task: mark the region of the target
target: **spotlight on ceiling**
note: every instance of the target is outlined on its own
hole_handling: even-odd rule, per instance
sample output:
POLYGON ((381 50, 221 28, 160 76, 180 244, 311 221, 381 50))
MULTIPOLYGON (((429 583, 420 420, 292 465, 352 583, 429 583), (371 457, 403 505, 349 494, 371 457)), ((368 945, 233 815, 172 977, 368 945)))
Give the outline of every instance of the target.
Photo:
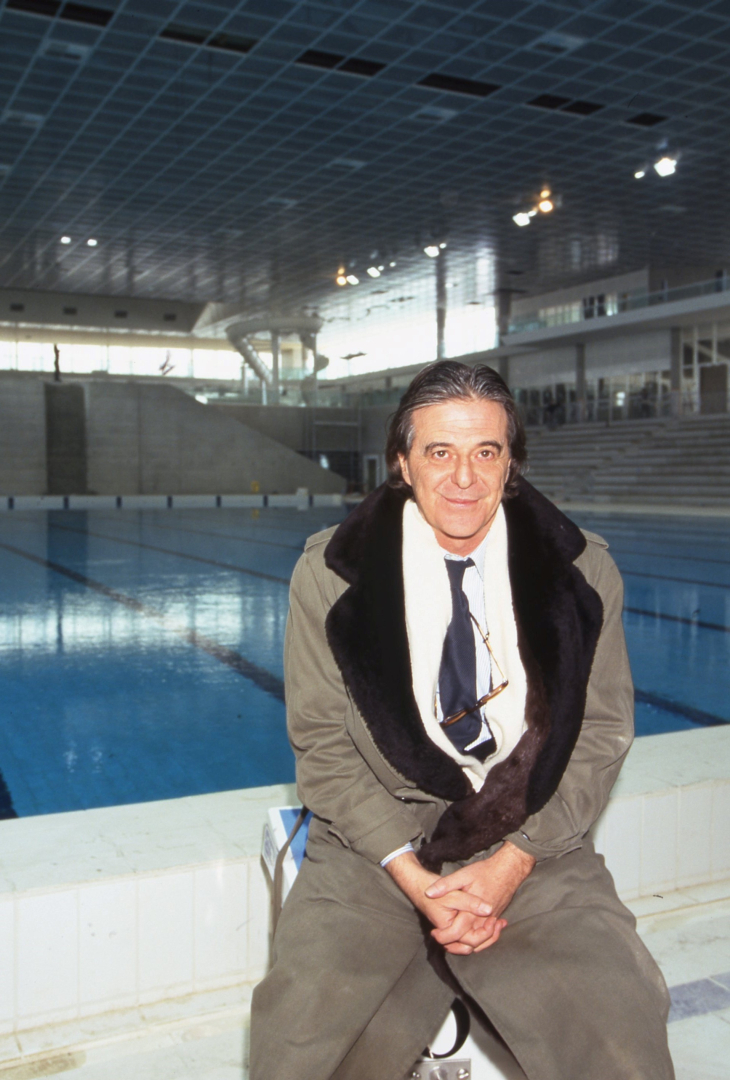
POLYGON ((672 175, 676 171, 677 159, 666 156, 660 159, 654 164, 654 168, 658 175, 662 177, 672 175))
POLYGON ((347 279, 345 269, 343 266, 340 266, 337 273, 336 280, 336 284, 339 286, 343 286, 347 285, 347 279))
POLYGON ((526 212, 519 212, 513 215, 513 220, 518 226, 522 227, 526 226, 530 224, 532 215, 526 212))
POLYGON ((381 275, 381 271, 378 267, 374 266, 367 267, 367 274, 372 278, 379 278, 381 275))
POLYGON ((646 174, 644 169, 640 169, 640 170, 635 171, 634 176, 636 179, 640 179, 644 178, 646 174))
POLYGON ((548 199, 551 195, 551 190, 548 188, 544 188, 540 193, 540 199, 548 199))
POLYGON ((71 242, 71 237, 66 235, 65 235, 60 238, 60 243, 66 245, 70 244, 71 242))
POLYGON ((87 246, 91 247, 95 247, 99 244, 98 243, 97 239, 93 238, 89 238, 86 243, 87 243, 87 246))
POLYGON ((538 209, 543 213, 549 213, 554 209, 554 204, 549 198, 545 198, 540 201, 538 205, 538 209))
POLYGON ((428 257, 433 258, 437 257, 440 253, 440 248, 436 245, 431 244, 424 247, 424 252, 428 257))
POLYGON ((355 285, 359 284, 359 278, 353 274, 349 274, 346 278, 346 282, 351 285, 355 285))

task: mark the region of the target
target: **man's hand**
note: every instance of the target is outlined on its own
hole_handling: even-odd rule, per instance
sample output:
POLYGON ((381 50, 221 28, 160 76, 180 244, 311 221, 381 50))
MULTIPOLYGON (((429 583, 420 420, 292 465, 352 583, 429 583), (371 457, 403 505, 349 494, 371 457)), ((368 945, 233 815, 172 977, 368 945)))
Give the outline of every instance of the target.
POLYGON ((436 898, 428 895, 427 890, 445 880, 423 868, 413 852, 408 852, 396 857, 385 868, 404 893, 435 928, 432 934, 450 953, 469 954, 482 942, 497 939, 505 921, 493 917, 491 905, 481 897, 460 886, 442 890, 436 898), (441 941, 439 934, 447 935, 448 941, 441 941))
MULTIPOLYGON (((446 927, 437 926, 432 935, 449 951, 457 951, 450 947, 457 942, 462 946, 467 946, 469 952, 479 952, 497 942, 502 929, 507 925, 506 920, 499 918, 508 906, 518 888, 530 874, 535 864, 535 859, 508 841, 495 853, 487 859, 470 864, 449 875, 437 878, 426 889, 426 897, 436 901, 446 896, 453 897, 455 889, 486 902, 492 910, 493 931, 487 938, 473 927, 457 938, 453 936, 458 930, 456 918, 446 927)), ((466 952, 463 947, 458 952, 466 952)))

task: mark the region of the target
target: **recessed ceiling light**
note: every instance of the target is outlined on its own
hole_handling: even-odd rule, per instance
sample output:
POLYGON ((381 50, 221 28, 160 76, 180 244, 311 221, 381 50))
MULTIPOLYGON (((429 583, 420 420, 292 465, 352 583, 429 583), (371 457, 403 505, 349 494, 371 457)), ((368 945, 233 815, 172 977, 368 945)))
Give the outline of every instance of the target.
POLYGON ((586 43, 586 38, 557 31, 549 31, 533 41, 528 47, 535 50, 555 55, 563 55, 579 48, 586 43))
POLYGON ((429 257, 432 258, 438 257, 440 253, 440 247, 436 245, 428 245, 423 248, 425 254, 429 257))
POLYGON ((65 235, 60 238, 60 243, 66 245, 70 244, 71 242, 71 237, 66 235, 65 235))
POLYGON ((513 220, 518 226, 522 227, 526 226, 530 224, 532 215, 526 212, 519 212, 513 216, 513 220))
POLYGON ((336 278, 336 284, 339 286, 345 286, 347 283, 347 277, 343 274, 338 274, 336 278))
POLYGON ((634 177, 637 179, 641 179, 645 177, 645 170, 641 169, 642 170, 638 170, 634 173, 634 177))
POLYGON ((544 213, 549 213, 553 210, 554 206, 553 202, 549 199, 545 198, 540 201, 538 205, 539 210, 544 213))
POLYGON ((654 165, 654 168, 660 177, 665 177, 671 175, 676 171, 677 160, 667 156, 660 158, 654 165))
POLYGON ((99 244, 98 243, 97 239, 93 238, 89 238, 86 243, 87 243, 87 246, 91 247, 95 247, 99 244))
POLYGON ((441 250, 442 250, 446 249, 447 245, 445 242, 442 242, 438 245, 441 250))
POLYGON ((366 271, 368 275, 372 278, 379 278, 381 275, 381 270, 374 266, 370 266, 366 271))
POLYGON ((395 260, 393 260, 389 262, 389 266, 390 268, 394 268, 397 264, 395 260))
POLYGON ((351 285, 355 285, 359 284, 359 278, 353 274, 349 274, 346 278, 347 283, 351 285))

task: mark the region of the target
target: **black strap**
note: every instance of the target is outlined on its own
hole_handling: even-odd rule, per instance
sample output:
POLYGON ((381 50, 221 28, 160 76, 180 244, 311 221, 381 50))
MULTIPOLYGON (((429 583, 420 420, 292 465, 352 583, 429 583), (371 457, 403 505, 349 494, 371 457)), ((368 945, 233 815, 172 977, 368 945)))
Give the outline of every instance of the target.
POLYGON ((279 917, 283 904, 282 896, 283 892, 283 866, 284 860, 293 840, 304 822, 308 811, 306 807, 302 806, 292 829, 277 856, 275 863, 273 883, 272 926, 272 933, 275 932, 279 917))
POLYGON ((461 998, 455 998, 451 1007, 456 1024, 455 1044, 444 1054, 435 1054, 427 1047, 423 1052, 421 1056, 428 1059, 437 1060, 445 1059, 453 1056, 461 1050, 470 1032, 471 1018, 468 1010, 461 998))

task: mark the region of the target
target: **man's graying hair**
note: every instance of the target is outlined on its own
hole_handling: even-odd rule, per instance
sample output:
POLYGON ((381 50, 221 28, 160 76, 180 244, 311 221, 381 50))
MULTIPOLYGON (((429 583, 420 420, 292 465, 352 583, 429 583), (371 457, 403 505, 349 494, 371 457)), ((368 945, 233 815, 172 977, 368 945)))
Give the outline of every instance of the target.
POLYGON ((504 497, 510 497, 516 493, 518 479, 527 460, 526 441, 524 427, 512 395, 502 377, 493 369, 484 365, 472 367, 456 361, 446 360, 433 363, 422 370, 410 384, 389 424, 386 448, 386 462, 388 470, 388 483, 392 487, 410 492, 410 487, 403 478, 398 455, 407 456, 412 446, 414 434, 413 413, 420 408, 453 400, 493 400, 503 406, 507 416, 509 451, 511 462, 504 497))

